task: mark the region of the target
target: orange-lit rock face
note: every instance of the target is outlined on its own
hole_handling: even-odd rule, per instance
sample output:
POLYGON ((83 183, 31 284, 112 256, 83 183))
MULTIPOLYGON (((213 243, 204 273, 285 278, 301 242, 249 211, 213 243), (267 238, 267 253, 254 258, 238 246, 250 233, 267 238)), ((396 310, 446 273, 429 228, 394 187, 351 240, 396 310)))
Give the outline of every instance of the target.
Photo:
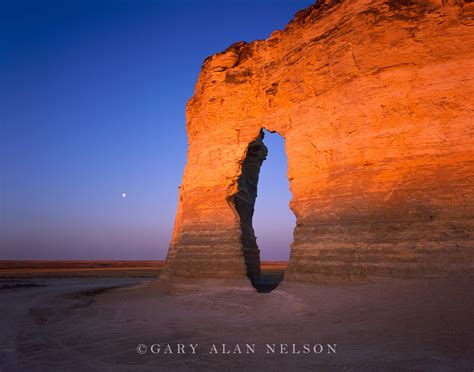
MULTIPOLYGON (((276 31, 266 40, 237 43, 205 60, 193 97, 187 105, 188 159, 180 191, 176 223, 163 278, 223 277, 236 278, 258 274, 258 253, 248 216, 253 210, 251 191, 246 194, 247 209, 243 217, 236 207, 242 170, 250 144, 258 139, 262 128, 277 132, 285 138, 290 186, 293 196, 290 206, 298 219, 285 280, 307 281, 348 279, 369 276, 427 275, 472 269, 474 260, 474 2, 458 0, 358 0, 334 1, 321 2, 297 14, 284 31, 276 31)), ((253 162, 258 166, 249 177, 258 180, 258 168, 267 151, 260 147, 253 162)))

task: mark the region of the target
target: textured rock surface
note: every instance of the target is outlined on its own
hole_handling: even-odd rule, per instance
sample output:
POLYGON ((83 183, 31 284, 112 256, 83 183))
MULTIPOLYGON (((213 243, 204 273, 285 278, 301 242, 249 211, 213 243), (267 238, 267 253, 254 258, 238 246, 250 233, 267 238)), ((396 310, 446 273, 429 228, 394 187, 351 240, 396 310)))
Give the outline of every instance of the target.
POLYGON ((277 132, 285 138, 290 186, 293 196, 290 206, 297 218, 289 266, 284 280, 315 281, 350 280, 368 276, 441 275, 454 271, 473 270, 474 255, 474 3, 466 0, 370 0, 338 1, 321 1, 297 14, 283 31, 276 31, 266 40, 237 43, 205 60, 192 98, 187 105, 188 159, 181 187, 175 228, 162 278, 174 280, 201 277, 244 278, 247 274, 258 275, 258 253, 251 223, 259 166, 267 153, 259 138, 262 128, 277 132))

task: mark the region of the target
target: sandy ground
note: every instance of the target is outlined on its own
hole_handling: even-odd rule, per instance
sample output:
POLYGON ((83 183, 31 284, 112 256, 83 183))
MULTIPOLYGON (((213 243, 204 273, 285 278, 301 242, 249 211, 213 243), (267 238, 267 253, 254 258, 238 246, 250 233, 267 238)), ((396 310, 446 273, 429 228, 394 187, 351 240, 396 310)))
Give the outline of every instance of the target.
POLYGON ((401 371, 472 371, 474 367, 474 311, 473 280, 458 279, 402 280, 354 285, 297 285, 283 284, 270 293, 258 293, 252 288, 213 287, 200 292, 170 296, 157 292, 157 281, 147 278, 53 278, 47 279, 0 279, 0 371, 143 371, 186 370, 299 371, 401 371), (320 354, 291 354, 291 343, 301 350, 303 344, 321 344, 326 349, 320 354), (244 354, 209 354, 212 344, 223 344, 232 351, 239 344, 244 354), (266 354, 266 344, 289 344, 290 354, 266 354), (160 354, 153 354, 150 350, 151 344, 161 344, 160 354), (255 344, 255 353, 245 354, 245 344, 255 344), (337 344, 337 353, 327 353, 326 344, 337 344), (139 344, 145 344, 148 351, 144 355, 136 352, 139 344), (177 343, 185 344, 185 354, 177 354, 177 343), (173 354, 164 354, 166 344, 171 344, 173 354), (190 344, 198 344, 196 354, 191 354, 190 344))

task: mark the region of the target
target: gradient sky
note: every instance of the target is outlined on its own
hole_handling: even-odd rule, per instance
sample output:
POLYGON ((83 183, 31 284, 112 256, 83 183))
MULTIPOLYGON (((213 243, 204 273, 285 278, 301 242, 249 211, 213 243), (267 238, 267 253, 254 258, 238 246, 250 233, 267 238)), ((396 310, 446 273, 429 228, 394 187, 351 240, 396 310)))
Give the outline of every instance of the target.
MULTIPOLYGON (((267 38, 274 29, 282 29, 298 10, 311 4, 313 0, 206 1, 112 0, 12 1, 1 1, 0 13, 0 259, 164 259, 167 250, 177 204, 178 190, 186 159, 185 104, 192 95, 202 62, 207 56, 223 50, 235 41, 267 38)), ((288 187, 283 139, 275 134, 267 134, 265 142, 269 148, 269 156, 262 169, 254 226, 263 259, 284 259, 288 257, 294 222, 288 203, 291 197, 288 187)))

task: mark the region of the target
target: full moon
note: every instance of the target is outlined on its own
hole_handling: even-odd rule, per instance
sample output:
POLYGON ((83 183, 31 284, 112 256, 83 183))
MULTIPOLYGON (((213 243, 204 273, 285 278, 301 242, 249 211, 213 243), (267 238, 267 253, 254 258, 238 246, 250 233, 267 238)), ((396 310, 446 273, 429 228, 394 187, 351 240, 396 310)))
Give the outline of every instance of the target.
POLYGON ((127 193, 124 192, 121 194, 122 198, 126 198, 127 197, 127 193))

